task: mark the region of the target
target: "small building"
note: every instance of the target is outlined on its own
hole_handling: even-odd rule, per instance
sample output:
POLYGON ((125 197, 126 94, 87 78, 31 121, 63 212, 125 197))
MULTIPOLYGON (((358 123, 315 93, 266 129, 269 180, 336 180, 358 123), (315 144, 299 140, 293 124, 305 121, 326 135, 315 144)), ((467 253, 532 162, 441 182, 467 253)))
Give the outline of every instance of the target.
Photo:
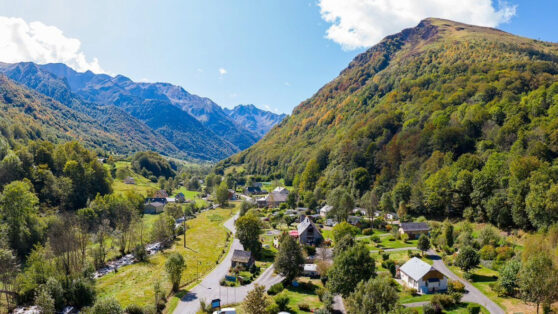
POLYGON ((185 200, 185 195, 181 192, 179 192, 175 197, 176 202, 181 203, 185 203, 186 199, 185 200))
POLYGON ((252 187, 246 187, 244 190, 244 194, 249 195, 260 195, 265 194, 261 189, 260 187, 250 186, 252 187))
POLYGON ((252 252, 241 250, 234 250, 231 262, 231 267, 235 267, 240 266, 247 268, 251 267, 254 263, 255 262, 254 258, 251 253, 252 252))
POLYGON ((323 237, 320 231, 315 225, 310 218, 306 217, 297 227, 298 236, 299 238, 299 242, 304 245, 319 245, 323 241, 323 237))
POLYGON ((337 224, 335 220, 333 219, 327 219, 325 223, 326 226, 331 227, 335 226, 337 224))
POLYGON ((333 208, 334 207, 330 205, 326 205, 322 207, 319 212, 322 217, 326 218, 333 208))
POLYGON ((163 213, 166 202, 163 202, 155 201, 153 202, 147 202, 144 206, 144 213, 153 214, 163 213))
POLYGON ((414 289, 420 294, 424 294, 447 291, 448 278, 432 266, 416 257, 414 257, 399 268, 399 276, 404 285, 414 289))
POLYGON ((396 213, 392 212, 389 212, 385 214, 385 219, 388 220, 396 220, 398 219, 398 215, 396 213))
POLYGON ((123 182, 126 184, 133 185, 135 185, 135 179, 133 177, 129 176, 125 178, 123 182))
POLYGON ((352 225, 356 225, 360 223, 362 221, 362 217, 356 216, 350 216, 347 218, 347 222, 352 225))
POLYGON ((317 265, 315 264, 304 264, 303 266, 303 270, 302 275, 305 276, 313 278, 315 278, 319 276, 317 269, 317 265))
POLYGON ((282 203, 286 203, 288 198, 289 192, 286 188, 282 187, 277 187, 270 193, 264 197, 262 198, 257 199, 257 202, 258 206, 263 207, 277 207, 282 203))
POLYGON ((367 210, 363 208, 357 207, 353 209, 352 213, 355 214, 359 214, 363 216, 366 216, 367 214, 367 210))
POLYGON ((169 197, 168 193, 164 190, 158 190, 153 196, 153 198, 167 198, 169 197))
POLYGON ((237 196, 236 192, 232 189, 228 189, 228 200, 237 200, 237 196))
POLYGON ((427 223, 423 222, 409 222, 407 223, 402 223, 400 224, 399 233, 402 234, 407 234, 409 237, 409 239, 416 239, 422 234, 428 234, 430 230, 430 228, 427 223))

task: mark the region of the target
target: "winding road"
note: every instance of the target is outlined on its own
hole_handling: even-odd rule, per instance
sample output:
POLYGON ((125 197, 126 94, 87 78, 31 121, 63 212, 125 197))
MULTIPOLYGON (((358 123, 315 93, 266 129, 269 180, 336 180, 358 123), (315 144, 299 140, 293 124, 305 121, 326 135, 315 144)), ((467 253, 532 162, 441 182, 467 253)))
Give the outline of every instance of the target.
MULTIPOLYGON (((232 245, 225 259, 195 287, 186 294, 180 301, 173 313, 180 314, 195 314, 200 308, 200 300, 204 300, 208 303, 215 299, 221 299, 221 304, 223 305, 240 303, 253 288, 255 284, 265 286, 267 290, 273 285, 282 281, 283 277, 275 274, 273 265, 268 268, 252 283, 248 285, 240 287, 221 287, 220 282, 228 272, 234 250, 238 249, 242 250, 243 246, 238 239, 234 238, 232 245)), ((236 230, 234 224, 239 215, 235 215, 224 223, 224 226, 232 232, 234 237, 236 230)))

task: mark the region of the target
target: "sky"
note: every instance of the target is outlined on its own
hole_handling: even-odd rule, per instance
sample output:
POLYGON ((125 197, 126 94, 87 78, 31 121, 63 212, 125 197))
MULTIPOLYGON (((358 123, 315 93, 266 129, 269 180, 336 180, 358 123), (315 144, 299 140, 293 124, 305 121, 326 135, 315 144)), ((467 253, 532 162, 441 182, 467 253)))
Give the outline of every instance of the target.
POLYGON ((496 27, 515 34, 558 43, 558 20, 555 15, 558 10, 558 0, 513 0, 505 1, 483 0, 174 0, 117 1, 111 0, 0 0, 0 62, 34 61, 38 63, 63 62, 79 71, 125 75, 136 81, 169 82, 184 87, 188 92, 207 97, 222 106, 231 108, 239 104, 253 104, 263 109, 281 113, 289 113, 302 101, 310 97, 322 86, 336 77, 355 56, 377 43, 385 36, 413 26, 426 17, 440 17, 478 25, 496 27))

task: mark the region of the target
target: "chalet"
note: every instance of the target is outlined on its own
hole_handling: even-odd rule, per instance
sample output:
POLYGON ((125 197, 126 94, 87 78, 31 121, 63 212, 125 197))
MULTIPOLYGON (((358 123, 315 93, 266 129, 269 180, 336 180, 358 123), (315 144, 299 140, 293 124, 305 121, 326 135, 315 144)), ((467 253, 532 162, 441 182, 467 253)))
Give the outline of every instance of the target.
POLYGON ((169 197, 168 193, 164 190, 160 190, 156 192, 153 196, 153 198, 167 198, 169 197))
POLYGON ((247 187, 244 189, 244 193, 249 196, 252 195, 258 195, 265 194, 261 189, 260 187, 255 187, 255 186, 253 187, 247 187))
POLYGON ((330 205, 326 205, 322 207, 319 212, 322 217, 326 218, 333 208, 334 207, 330 205))
POLYGON ((123 182, 126 184, 133 185, 135 185, 135 179, 132 177, 129 176, 125 178, 123 182))
POLYGON ((153 214, 157 214, 163 212, 166 204, 166 202, 154 201, 152 202, 147 202, 144 206, 144 213, 153 214))
POLYGON ((423 222, 409 222, 407 223, 401 223, 399 230, 400 235, 401 234, 407 234, 409 237, 409 239, 416 239, 422 234, 428 234, 430 230, 430 229, 427 223, 423 222))
POLYGON ((416 257, 414 257, 399 268, 398 274, 402 282, 407 286, 416 290, 420 294, 425 294, 443 291, 447 290, 448 278, 432 266, 416 257))
POLYGON ((247 268, 246 269, 250 267, 254 264, 255 260, 251 253, 252 252, 241 250, 234 250, 231 262, 231 267, 235 267, 240 266, 247 268))
POLYGON ((180 203, 184 203, 186 201, 185 196, 182 192, 180 192, 175 196, 176 202, 180 203))
POLYGON ((258 206, 263 207, 276 207, 280 205, 282 203, 286 203, 287 201, 288 196, 289 192, 286 188, 282 187, 278 187, 275 189, 265 197, 257 199, 257 202, 258 206))
POLYGON ((300 243, 306 245, 319 245, 323 241, 323 237, 319 230, 315 225, 310 218, 306 217, 297 227, 298 238, 300 243))

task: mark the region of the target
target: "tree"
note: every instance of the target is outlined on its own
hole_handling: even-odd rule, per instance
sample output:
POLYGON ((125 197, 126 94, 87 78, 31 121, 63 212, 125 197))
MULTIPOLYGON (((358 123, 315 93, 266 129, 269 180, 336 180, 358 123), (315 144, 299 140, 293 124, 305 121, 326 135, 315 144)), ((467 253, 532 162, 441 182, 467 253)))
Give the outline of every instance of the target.
POLYGON ((370 190, 363 195, 360 201, 360 205, 365 208, 367 214, 370 221, 372 221, 374 217, 375 213, 378 209, 379 201, 378 197, 375 191, 374 190, 370 190))
POLYGON ((365 280, 365 281, 375 276, 375 261, 370 255, 368 250, 364 245, 360 244, 352 247, 335 257, 333 266, 328 273, 328 288, 334 293, 339 293, 346 297, 352 292, 360 281, 365 280))
POLYGON ((180 284, 182 273, 186 267, 184 259, 179 253, 174 253, 170 255, 165 264, 165 268, 170 280, 172 284, 172 289, 174 292, 178 291, 180 284))
POLYGON ((153 241, 161 242, 165 244, 170 242, 174 237, 175 221, 172 217, 165 213, 162 213, 157 219, 153 225, 151 232, 151 236, 153 241))
POLYGON ((454 229, 452 224, 447 219, 444 221, 443 232, 444 238, 446 243, 449 247, 453 247, 454 241, 454 229))
POLYGON ((261 248, 261 243, 259 240, 259 236, 261 232, 261 223, 257 216, 250 214, 244 216, 237 219, 235 224, 237 230, 236 235, 239 240, 245 249, 251 252, 257 257, 259 255, 261 248))
POLYGON ((363 193, 364 191, 369 189, 370 187, 370 177, 368 172, 365 168, 361 167, 352 170, 350 174, 351 184, 351 186, 357 197, 360 197, 363 193))
POLYGON ((0 221, 7 225, 7 237, 9 245, 20 257, 25 256, 42 237, 42 224, 38 217, 38 212, 37 207, 38 203, 38 199, 32 191, 29 183, 21 181, 14 181, 4 187, 4 191, 0 196, 0 221))
POLYGON ((305 169, 302 174, 300 182, 300 187, 302 191, 313 191, 317 182, 319 178, 320 174, 319 166, 316 159, 310 159, 307 163, 305 169))
POLYGON ((553 263, 548 253, 543 251, 531 256, 525 261, 524 261, 518 276, 520 295, 521 299, 525 302, 533 303, 536 307, 538 314, 539 312, 539 305, 542 303, 551 304, 558 299, 558 271, 553 267, 553 263))
POLYGON ((347 220, 349 213, 353 210, 354 206, 354 202, 350 194, 342 187, 338 187, 330 192, 327 197, 327 203, 334 208, 332 208, 332 214, 339 222, 347 220))
POLYGON ((296 278, 300 274, 301 270, 301 265, 304 264, 304 260, 301 248, 299 244, 293 237, 289 236, 284 236, 279 248, 274 264, 277 271, 285 277, 287 282, 290 282, 296 278))
POLYGON ((102 299, 97 301, 91 309, 91 313, 98 314, 120 314, 124 313, 119 303, 115 299, 111 298, 106 298, 108 299, 102 299))
POLYGON ((516 290, 518 287, 518 276, 521 269, 521 263, 519 259, 514 258, 506 262, 500 270, 499 275, 498 282, 504 290, 506 294, 511 296, 515 295, 516 290))
POLYGON ((473 247, 469 246, 465 246, 459 250, 458 254, 455 261, 455 265, 461 268, 464 272, 468 272, 472 269, 478 266, 480 262, 480 257, 478 252, 473 247))
POLYGON ((345 221, 344 221, 334 226, 332 230, 334 241, 337 242, 343 238, 348 235, 349 236, 353 238, 358 234, 359 230, 357 227, 351 225, 345 221))
POLYGON ((248 293, 242 305, 243 310, 247 314, 267 314, 267 308, 270 303, 266 295, 266 291, 264 287, 260 285, 256 284, 252 290, 248 293))
POLYGON ((335 242, 335 245, 333 249, 333 255, 334 257, 354 246, 356 242, 354 236, 351 234, 345 234, 345 235, 341 237, 338 241, 335 242))
POLYGON ((225 181, 224 181, 219 184, 219 186, 215 192, 215 197, 217 201, 221 206, 225 206, 228 205, 229 195, 228 186, 227 186, 225 181))
POLYGON ((34 302, 40 309, 40 313, 43 314, 53 314, 56 312, 55 307, 55 302, 51 295, 49 293, 46 287, 42 287, 37 291, 36 296, 34 302))
POLYGON ((289 207, 290 208, 296 208, 297 202, 297 197, 298 197, 296 192, 294 191, 292 191, 288 194, 287 199, 287 204, 289 207))
POLYGON ((379 277, 359 282, 354 292, 350 294, 346 301, 348 314, 364 314, 385 313, 389 312, 395 308, 399 298, 398 291, 391 283, 390 279, 386 276, 381 276, 379 277))
POLYGON ((253 204, 245 200, 244 199, 241 203, 240 207, 239 216, 241 217, 245 215, 248 211, 249 209, 253 208, 253 204))
POLYGON ((431 245, 430 240, 425 234, 421 234, 418 240, 417 247, 420 251, 421 249, 423 256, 424 254, 424 252, 429 250, 431 245))

